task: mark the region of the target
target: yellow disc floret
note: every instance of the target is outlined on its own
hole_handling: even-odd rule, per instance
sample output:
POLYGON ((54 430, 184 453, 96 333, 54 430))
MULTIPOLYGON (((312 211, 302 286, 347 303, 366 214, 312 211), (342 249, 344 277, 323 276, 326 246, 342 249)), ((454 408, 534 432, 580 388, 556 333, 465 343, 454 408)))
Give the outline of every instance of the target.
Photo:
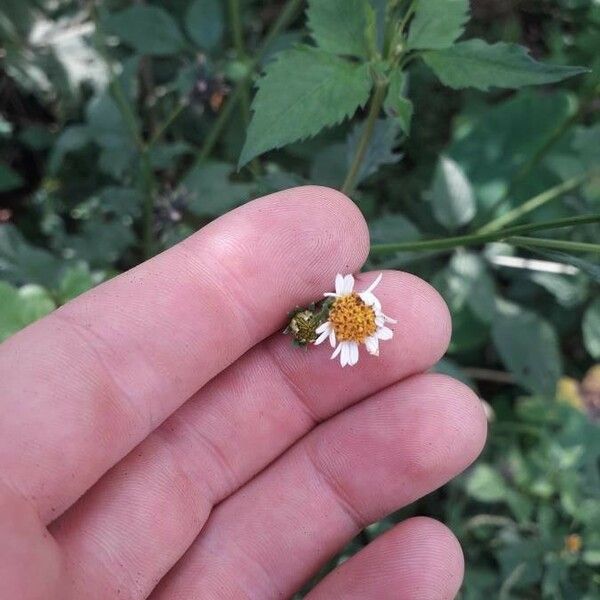
POLYGON ((328 319, 332 326, 338 341, 351 341, 359 343, 363 343, 365 339, 372 335, 376 332, 375 312, 371 307, 366 305, 357 294, 353 293, 336 298, 329 311, 328 319))

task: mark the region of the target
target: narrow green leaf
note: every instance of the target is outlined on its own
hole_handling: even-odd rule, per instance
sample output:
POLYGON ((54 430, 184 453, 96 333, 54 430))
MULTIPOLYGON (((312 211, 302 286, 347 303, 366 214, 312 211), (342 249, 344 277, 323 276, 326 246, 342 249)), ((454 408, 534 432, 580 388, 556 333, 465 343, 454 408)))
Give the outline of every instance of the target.
POLYGON ((451 230, 458 228, 470 222, 475 215, 476 207, 474 195, 470 183, 461 167, 451 159, 445 156, 441 156, 437 166, 432 187, 429 194, 432 205, 434 216, 439 223, 451 230))
POLYGON ((469 0, 419 0, 414 19, 411 24, 408 39, 408 49, 442 49, 450 47, 463 32, 465 24, 469 17, 469 0))
MULTIPOLYGON (((376 172, 383 165, 395 164, 401 160, 402 154, 396 151, 399 141, 399 128, 397 124, 387 119, 380 119, 376 121, 370 141, 363 159, 357 179, 358 184, 376 172)), ((347 172, 354 156, 366 123, 360 123, 355 126, 348 137, 346 147, 346 165, 344 170, 347 172)))
POLYGON ((587 72, 586 68, 555 65, 537 62, 528 54, 526 49, 518 45, 501 42, 491 45, 479 39, 475 39, 459 43, 445 50, 431 50, 423 53, 423 59, 445 85, 454 88, 472 87, 485 91, 492 87, 507 88, 517 88, 528 85, 538 85, 557 82, 570 77, 587 72))
POLYGON ((388 92, 384 105, 384 107, 387 113, 396 118, 403 132, 409 135, 414 108, 413 104, 408 98, 404 96, 404 75, 401 69, 397 69, 391 74, 388 92))
POLYGON ((185 46, 185 41, 176 22, 166 10, 156 6, 137 4, 109 16, 105 23, 106 29, 118 37, 126 44, 132 47, 139 53, 158 56, 174 54, 182 50, 185 46))
POLYGON ((375 39, 375 17, 373 8, 367 0, 310 0, 307 12, 308 26, 315 41, 321 49, 337 54, 364 57, 369 56, 368 29, 372 27, 371 38, 375 39))
POLYGON ((209 50, 215 48, 221 42, 224 30, 225 22, 223 3, 219 0, 194 0, 188 8, 185 19, 185 27, 189 36, 200 48, 204 48, 209 50))
POLYGON ((589 306, 585 313, 582 326, 583 328, 583 337, 585 346, 591 356, 595 359, 600 359, 600 299, 597 299, 589 306))
POLYGON ((240 167, 259 154, 317 134, 324 128, 340 123, 367 102, 372 85, 368 65, 355 64, 333 55, 314 48, 300 46, 280 54, 278 59, 267 67, 265 74, 258 82, 258 89, 252 106, 254 114, 239 162, 240 167))
POLYGON ((550 397, 554 395, 557 382, 562 375, 562 368, 560 350, 556 333, 550 324, 534 313, 516 306, 509 306, 499 313, 494 322, 492 330, 492 335, 495 346, 504 364, 515 377, 517 382, 532 393, 537 393, 550 397))

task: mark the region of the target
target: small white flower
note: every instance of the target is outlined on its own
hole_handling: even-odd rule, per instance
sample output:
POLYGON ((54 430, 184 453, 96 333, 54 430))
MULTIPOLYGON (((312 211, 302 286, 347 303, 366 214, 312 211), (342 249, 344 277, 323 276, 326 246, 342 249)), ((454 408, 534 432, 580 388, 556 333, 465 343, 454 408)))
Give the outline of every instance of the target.
POLYGON ((391 340, 394 332, 385 324, 397 322, 383 314, 381 304, 373 292, 382 279, 381 273, 365 291, 359 293, 354 291, 354 279, 352 275, 343 276, 338 274, 335 281, 335 292, 324 295, 335 299, 329 309, 328 320, 317 328, 316 332, 319 336, 314 343, 318 345, 329 339, 331 346, 335 349, 331 357, 333 359, 339 356, 342 367, 355 365, 359 358, 359 345, 364 344, 369 354, 379 356, 379 340, 391 340))

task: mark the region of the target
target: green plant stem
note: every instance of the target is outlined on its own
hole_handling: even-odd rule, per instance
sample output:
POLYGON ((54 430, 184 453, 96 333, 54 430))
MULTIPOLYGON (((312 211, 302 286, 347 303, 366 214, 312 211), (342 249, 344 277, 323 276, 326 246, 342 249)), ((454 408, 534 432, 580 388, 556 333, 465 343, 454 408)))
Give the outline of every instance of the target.
POLYGON ((289 0, 284 7, 252 59, 248 63, 248 74, 238 82, 223 106, 206 137, 194 163, 191 168, 193 168, 208 158, 212 151, 231 115, 235 105, 242 96, 244 87, 247 85, 254 71, 266 53, 275 37, 286 28, 296 15, 304 0, 289 0))
POLYGON ((161 125, 156 131, 151 139, 147 142, 146 148, 150 150, 160 141, 172 124, 189 104, 186 100, 178 103, 176 107, 172 111, 161 125))
POLYGON ((578 252, 600 254, 600 244, 587 243, 583 242, 576 242, 563 240, 548 239, 516 236, 506 238, 506 242, 514 246, 527 247, 536 247, 559 250, 566 252, 578 252))
POLYGON ((398 31, 401 35, 408 24, 414 13, 416 9, 417 4, 417 0, 413 0, 408 7, 406 12, 402 20, 399 25, 398 31))
POLYGON ((590 106, 597 98, 600 93, 600 85, 597 85, 587 92, 583 98, 577 111, 559 123, 553 132, 547 140, 517 172, 512 178, 509 183, 506 190, 498 200, 487 210, 488 214, 493 215, 498 208, 512 195, 517 185, 524 180, 552 149, 577 122, 583 117, 590 106))
MULTIPOLYGON (((242 63, 247 64, 248 59, 244 42, 240 5, 240 0, 228 0, 231 27, 232 41, 238 58, 242 63)), ((243 122, 246 130, 250 122, 250 98, 249 81, 246 79, 241 82, 240 103, 243 122)), ((250 162, 249 167, 255 177, 260 174, 260 164, 256 157, 250 162)))
POLYGON ((110 78, 109 88, 123 118, 126 123, 139 154, 140 165, 139 184, 143 199, 142 237, 143 253, 145 259, 152 257, 154 253, 153 235, 154 205, 154 199, 156 183, 150 160, 149 148, 144 141, 138 121, 118 77, 115 72, 109 55, 107 51, 106 41, 100 25, 95 3, 91 2, 90 14, 95 26, 94 36, 98 50, 108 69, 110 78))
POLYGON ((560 197, 564 194, 577 188, 590 178, 590 172, 582 175, 574 177, 528 200, 524 203, 516 208, 493 220, 484 226, 477 230, 477 233, 488 233, 497 231, 509 224, 514 222, 520 219, 527 214, 560 197))
MULTIPOLYGON (((498 231, 486 233, 477 233, 460 236, 412 242, 372 245, 370 254, 374 255, 399 252, 412 251, 448 250, 460 247, 473 246, 495 241, 507 240, 523 233, 529 233, 536 231, 554 229, 590 223, 600 223, 600 214, 595 214, 528 225, 515 226, 498 231)), ((522 238, 526 239, 538 239, 536 238, 522 238)))
POLYGON ((377 81, 375 85, 375 91, 372 98, 370 107, 364 127, 358 143, 356 151, 341 190, 344 194, 349 195, 353 193, 360 171, 372 137, 376 121, 381 111, 387 91, 388 83, 383 81, 377 81))

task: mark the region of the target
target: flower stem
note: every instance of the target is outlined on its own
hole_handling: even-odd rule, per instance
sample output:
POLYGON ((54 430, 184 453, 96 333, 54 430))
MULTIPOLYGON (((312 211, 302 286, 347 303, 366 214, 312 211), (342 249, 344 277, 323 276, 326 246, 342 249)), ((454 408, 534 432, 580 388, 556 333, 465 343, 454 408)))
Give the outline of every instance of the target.
POLYGON ((514 246, 529 247, 537 247, 558 250, 568 252, 578 252, 600 254, 600 244, 587 243, 583 242, 575 242, 571 241, 539 238, 525 237, 516 236, 507 238, 506 242, 514 246))
POLYGON ((526 239, 539 239, 537 238, 522 238, 514 237, 523 233, 568 227, 590 223, 600 223, 600 214, 595 214, 550 221, 541 223, 516 226, 489 233, 477 233, 460 236, 412 242, 372 245, 370 254, 375 255, 397 252, 441 250, 450 250, 460 247, 480 245, 489 242, 513 239, 521 240, 526 239))
POLYGON ((137 119, 119 79, 116 74, 109 55, 104 34, 101 28, 96 8, 92 1, 90 15, 94 25, 94 35, 99 53, 107 67, 110 79, 109 88, 123 118, 128 128, 133 141, 139 153, 140 168, 139 173, 139 186, 142 194, 143 202, 142 235, 142 247, 144 258, 147 259, 153 256, 153 225, 154 199, 156 183, 149 156, 149 147, 145 142, 137 119))
MULTIPOLYGON (((232 40, 238 60, 245 64, 249 63, 244 42, 240 5, 240 0, 228 0, 232 40)), ((249 127, 250 119, 250 97, 249 82, 247 78, 241 81, 240 102, 242 117, 245 128, 249 127)), ((249 166, 254 176, 258 176, 261 170, 259 160, 255 157, 250 163, 249 166)))
POLYGON ((284 7, 252 59, 248 62, 248 74, 239 81, 223 106, 206 137, 194 163, 191 167, 192 169, 209 157, 231 115, 235 105, 242 96, 244 88, 248 83, 255 69, 266 53, 274 39, 280 32, 286 28, 296 15, 304 0, 289 0, 284 7))
POLYGON ((357 147, 356 151, 341 190, 345 195, 351 195, 354 191, 363 161, 368 149, 373 133, 376 122, 383 105, 388 85, 386 81, 377 81, 375 85, 375 91, 372 98, 369 112, 361 135, 357 147))
POLYGON ((493 220, 486 225, 477 230, 477 233, 488 233, 500 230, 501 228, 522 218, 523 216, 560 197, 564 194, 577 188, 589 179, 591 175, 589 172, 572 178, 535 196, 516 208, 493 220))

